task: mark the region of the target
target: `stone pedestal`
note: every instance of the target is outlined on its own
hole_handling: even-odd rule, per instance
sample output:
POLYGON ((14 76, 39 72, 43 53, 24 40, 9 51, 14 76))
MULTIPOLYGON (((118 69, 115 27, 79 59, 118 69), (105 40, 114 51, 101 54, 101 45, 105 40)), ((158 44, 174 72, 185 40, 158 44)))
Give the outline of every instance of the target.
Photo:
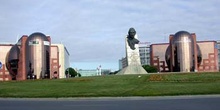
MULTIPOLYGON (((127 64, 128 66, 124 68, 116 74, 145 74, 147 73, 143 67, 142 66, 140 61, 139 48, 138 44, 135 44, 135 48, 134 50, 130 48, 130 46, 128 44, 127 39, 127 35, 125 39, 126 49, 126 54, 127 64)), ((135 35, 136 40, 137 39, 137 35, 135 35)))
POLYGON ((122 69, 122 70, 117 73, 119 75, 132 74, 147 74, 147 73, 144 68, 140 65, 130 65, 126 67, 122 69))
MULTIPOLYGON (((130 48, 130 45, 129 47, 127 40, 127 36, 125 39, 126 51, 126 55, 127 63, 128 67, 130 65, 141 65, 140 61, 139 48, 138 44, 135 44, 135 49, 134 50, 130 48)), ((135 35, 136 40, 137 39, 137 35, 135 35)))

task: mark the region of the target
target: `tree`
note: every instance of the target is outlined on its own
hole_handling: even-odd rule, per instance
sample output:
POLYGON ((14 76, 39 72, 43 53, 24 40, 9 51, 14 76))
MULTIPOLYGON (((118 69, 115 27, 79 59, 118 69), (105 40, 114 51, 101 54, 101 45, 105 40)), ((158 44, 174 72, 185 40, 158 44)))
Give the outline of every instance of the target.
POLYGON ((148 65, 143 65, 142 67, 149 73, 154 73, 158 71, 156 67, 148 65))
POLYGON ((72 68, 70 67, 66 69, 65 72, 66 76, 69 77, 73 77, 77 76, 77 72, 72 68))

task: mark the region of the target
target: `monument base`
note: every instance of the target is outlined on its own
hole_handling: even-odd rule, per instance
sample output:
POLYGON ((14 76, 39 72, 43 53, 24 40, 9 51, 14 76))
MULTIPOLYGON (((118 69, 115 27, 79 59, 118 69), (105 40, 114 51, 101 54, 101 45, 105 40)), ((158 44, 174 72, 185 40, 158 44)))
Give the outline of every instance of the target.
POLYGON ((146 72, 145 69, 140 65, 130 65, 126 67, 121 70, 116 74, 118 75, 131 74, 147 74, 147 70, 146 72))

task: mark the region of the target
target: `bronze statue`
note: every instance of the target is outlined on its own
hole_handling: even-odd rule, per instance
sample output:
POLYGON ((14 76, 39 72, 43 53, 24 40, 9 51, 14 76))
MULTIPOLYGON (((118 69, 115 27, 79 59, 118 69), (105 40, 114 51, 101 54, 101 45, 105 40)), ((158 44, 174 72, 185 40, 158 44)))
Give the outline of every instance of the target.
POLYGON ((135 44, 138 44, 139 42, 139 40, 135 38, 136 32, 134 28, 130 28, 128 32, 127 40, 129 47, 133 50, 137 49, 135 48, 135 44))

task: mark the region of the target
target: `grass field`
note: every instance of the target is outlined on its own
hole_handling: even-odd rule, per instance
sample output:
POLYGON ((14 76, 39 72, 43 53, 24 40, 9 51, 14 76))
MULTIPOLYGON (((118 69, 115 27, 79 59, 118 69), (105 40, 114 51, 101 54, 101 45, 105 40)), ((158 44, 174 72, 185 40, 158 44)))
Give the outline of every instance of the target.
POLYGON ((186 95, 209 94, 220 94, 220 73, 179 73, 181 74, 175 73, 177 74, 158 74, 136 75, 118 75, 90 77, 85 77, 65 79, 38 80, 14 81, 0 82, 0 97, 24 97, 28 98, 45 97, 52 97, 56 98, 61 97, 115 97, 138 96, 152 96, 175 95, 186 95))

